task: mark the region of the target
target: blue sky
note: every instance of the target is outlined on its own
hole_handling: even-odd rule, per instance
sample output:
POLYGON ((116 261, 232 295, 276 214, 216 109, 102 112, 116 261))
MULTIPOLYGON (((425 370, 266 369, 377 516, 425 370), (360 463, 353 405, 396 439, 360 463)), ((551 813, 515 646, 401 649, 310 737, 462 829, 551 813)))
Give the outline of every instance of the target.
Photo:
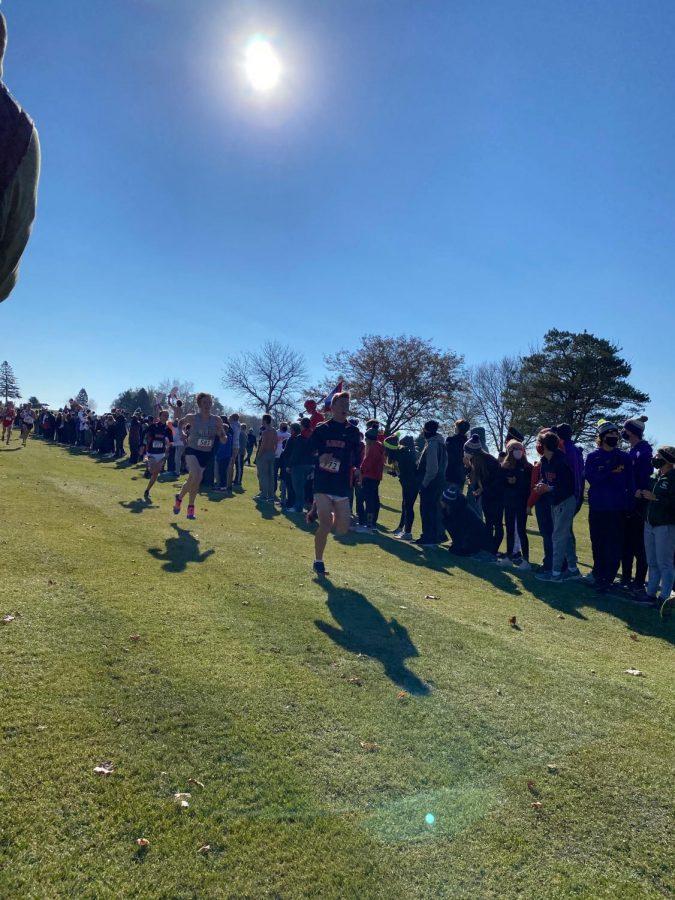
POLYGON ((662 440, 675 441, 675 412, 672 401, 675 261, 675 56, 675 6, 672 2, 444 0, 233 0, 4 0, 11 35, 4 80, 37 122, 44 150, 39 216, 15 294, 0 307, 3 353, 13 365, 24 392, 59 405, 83 384, 103 409, 120 389, 178 376, 229 399, 219 384, 225 357, 274 337, 304 351, 314 376, 323 375, 322 354, 353 344, 366 332, 419 334, 462 353, 473 363, 528 349, 548 328, 587 329, 619 343, 634 366, 633 381, 652 395, 649 430, 662 440), (238 66, 247 37, 254 33, 270 35, 285 67, 279 90, 261 100, 246 86, 238 66))

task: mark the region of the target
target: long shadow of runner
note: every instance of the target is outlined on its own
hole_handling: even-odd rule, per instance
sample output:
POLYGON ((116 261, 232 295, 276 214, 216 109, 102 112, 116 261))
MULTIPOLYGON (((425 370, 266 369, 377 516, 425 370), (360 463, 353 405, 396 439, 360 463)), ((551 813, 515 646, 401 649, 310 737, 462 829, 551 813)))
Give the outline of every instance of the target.
POLYGON ((180 528, 175 522, 170 526, 177 532, 177 536, 166 539, 164 553, 156 548, 152 548, 147 551, 156 559, 165 561, 162 567, 167 572, 176 573, 184 571, 189 563, 202 563, 216 551, 212 549, 199 553, 199 542, 189 530, 180 528))
POLYGON ((322 579, 318 583, 327 593, 327 605, 335 621, 339 624, 340 628, 320 620, 315 620, 316 627, 347 651, 368 656, 379 661, 389 679, 412 694, 425 695, 429 693, 429 687, 405 666, 405 660, 420 655, 406 628, 393 618, 388 622, 379 610, 362 594, 354 590, 335 587, 329 579, 322 579))

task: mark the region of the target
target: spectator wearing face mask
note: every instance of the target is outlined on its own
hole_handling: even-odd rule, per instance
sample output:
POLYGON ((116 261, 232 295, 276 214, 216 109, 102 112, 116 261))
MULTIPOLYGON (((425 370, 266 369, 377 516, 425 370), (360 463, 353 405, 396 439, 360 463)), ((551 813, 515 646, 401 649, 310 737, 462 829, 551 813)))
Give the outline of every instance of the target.
POLYGON ((670 612, 672 605, 671 595, 673 590, 675 568, 673 564, 675 551, 675 446, 662 446, 657 451, 653 459, 653 467, 656 473, 649 488, 636 491, 636 498, 648 501, 645 525, 645 543, 649 574, 644 602, 659 604, 663 616, 670 612))
POLYGON ((574 474, 567 458, 560 446, 560 439, 552 430, 539 436, 543 452, 540 471, 540 480, 535 487, 536 494, 550 496, 552 525, 552 557, 550 574, 544 570, 535 576, 540 580, 559 584, 568 579, 581 577, 578 569, 573 529, 573 521, 576 510, 576 500, 574 492, 574 474), (568 569, 566 575, 562 574, 566 562, 568 569))
POLYGON ((529 569, 529 543, 526 526, 527 522, 527 505, 530 492, 532 467, 527 459, 524 446, 520 441, 512 439, 506 444, 506 456, 501 466, 504 483, 504 502, 507 544, 506 557, 500 563, 506 565, 512 564, 518 568, 525 570, 529 569), (520 541, 520 554, 515 554, 516 536, 520 541))
POLYGON ((635 491, 631 461, 627 453, 618 449, 619 428, 611 422, 604 421, 599 424, 596 440, 597 449, 590 453, 586 461, 585 476, 588 483, 589 524, 593 558, 592 578, 587 579, 600 593, 604 593, 611 587, 618 572, 622 556, 626 514, 632 506, 635 491))
POLYGON ((647 561, 644 536, 647 501, 637 496, 637 492, 650 489, 653 472, 652 460, 653 456, 652 446, 643 438, 647 416, 642 416, 636 419, 629 419, 624 424, 621 436, 629 445, 628 453, 631 463, 636 494, 633 506, 628 510, 626 518, 622 559, 622 572, 621 583, 623 587, 640 596, 644 595, 644 589, 647 572, 647 561), (633 572, 633 561, 636 567, 633 572))

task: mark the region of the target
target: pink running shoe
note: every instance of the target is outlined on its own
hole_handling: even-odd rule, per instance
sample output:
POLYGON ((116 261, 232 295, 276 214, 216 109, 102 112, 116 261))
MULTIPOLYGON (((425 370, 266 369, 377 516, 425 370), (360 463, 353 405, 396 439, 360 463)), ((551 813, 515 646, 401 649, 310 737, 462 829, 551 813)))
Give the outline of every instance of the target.
POLYGON ((194 505, 188 505, 187 512, 187 519, 191 520, 195 520, 196 518, 195 513, 195 509, 194 505))
POLYGON ((181 510, 182 499, 180 495, 176 494, 174 503, 173 512, 175 515, 179 515, 181 510))

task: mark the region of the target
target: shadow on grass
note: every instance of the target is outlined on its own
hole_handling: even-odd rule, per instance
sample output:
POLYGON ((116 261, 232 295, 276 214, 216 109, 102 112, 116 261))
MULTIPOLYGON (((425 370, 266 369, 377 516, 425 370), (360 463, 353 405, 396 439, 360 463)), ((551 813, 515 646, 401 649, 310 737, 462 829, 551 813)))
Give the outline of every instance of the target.
POLYGON ((13 452, 21 449, 23 448, 19 445, 20 446, 8 447, 1 447, 2 452, 13 452))
POLYGON ((270 520, 275 518, 281 514, 281 511, 274 503, 260 500, 255 500, 255 507, 263 519, 270 520))
POLYGON ((363 594, 352 589, 336 587, 329 579, 320 579, 317 583, 327 594, 327 605, 331 614, 340 627, 319 620, 315 621, 316 627, 342 648, 354 654, 362 654, 380 662, 387 677, 398 686, 415 695, 427 695, 430 687, 406 667, 406 659, 418 656, 418 651, 405 628, 396 619, 386 620, 380 611, 363 594))
POLYGON ((152 504, 141 498, 130 501, 118 501, 120 506, 125 509, 127 509, 134 514, 139 514, 148 509, 152 508, 152 504))
POLYGON ((182 528, 173 522, 171 526, 176 532, 176 537, 170 537, 166 539, 164 552, 156 548, 151 548, 147 551, 155 559, 164 561, 163 569, 167 572, 176 573, 184 571, 189 563, 201 563, 216 552, 212 549, 199 553, 199 540, 188 530, 182 528))
POLYGON ((632 602, 618 593, 599 594, 592 588, 577 580, 573 580, 559 585, 538 581, 533 572, 522 575, 525 588, 539 601, 564 614, 584 620, 588 619, 580 610, 585 607, 610 615, 624 623, 628 629, 646 636, 657 637, 675 644, 675 619, 665 620, 659 616, 658 610, 641 606, 632 602))

